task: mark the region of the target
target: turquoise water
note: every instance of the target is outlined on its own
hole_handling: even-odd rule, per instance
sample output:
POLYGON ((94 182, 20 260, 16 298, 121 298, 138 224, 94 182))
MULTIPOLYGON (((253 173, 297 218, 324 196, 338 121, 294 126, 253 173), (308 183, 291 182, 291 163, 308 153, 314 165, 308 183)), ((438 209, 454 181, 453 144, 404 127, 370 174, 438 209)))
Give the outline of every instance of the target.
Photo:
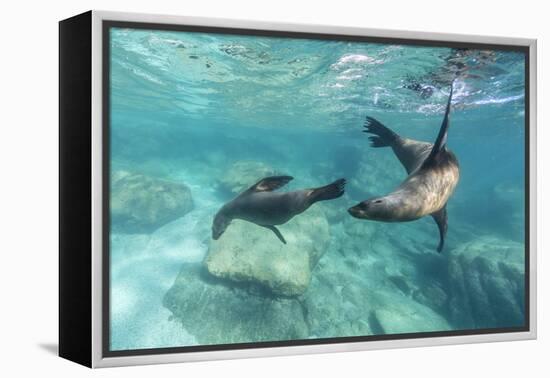
POLYGON ((110 330, 112 350, 441 331, 517 327, 524 325, 524 139, 525 104, 524 55, 518 52, 462 50, 448 48, 123 29, 111 29, 111 169, 110 330), (351 218, 346 210, 360 201, 391 192, 407 175, 390 148, 372 148, 361 130, 366 115, 375 117, 402 136, 433 143, 439 131, 452 77, 456 77, 448 145, 460 161, 461 179, 448 204, 449 228, 443 253, 436 252, 439 235, 431 216, 407 223, 382 223, 351 218), (283 245, 268 229, 235 220, 217 242, 211 239, 212 218, 223 204, 264 176, 287 174, 295 177, 282 191, 319 187, 344 176, 348 180, 344 197, 316 204, 279 228, 289 243, 283 245))

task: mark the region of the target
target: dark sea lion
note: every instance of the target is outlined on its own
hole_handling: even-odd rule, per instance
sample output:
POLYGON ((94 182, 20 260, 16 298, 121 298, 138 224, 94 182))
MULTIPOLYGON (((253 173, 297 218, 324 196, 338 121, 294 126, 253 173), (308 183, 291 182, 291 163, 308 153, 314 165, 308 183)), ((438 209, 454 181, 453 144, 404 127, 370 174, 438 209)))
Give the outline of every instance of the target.
POLYGON ((408 176, 395 190, 386 196, 373 198, 360 203, 348 210, 351 215, 357 218, 388 222, 403 222, 415 220, 427 215, 431 215, 437 224, 440 232, 440 241, 436 251, 441 252, 447 230, 447 217, 446 204, 453 193, 459 179, 459 165, 456 157, 446 146, 453 89, 452 84, 444 118, 438 135, 434 144, 403 138, 389 129, 373 118, 367 117, 364 132, 375 134, 370 139, 373 147, 391 147, 397 157, 406 169, 408 176))
POLYGON ((316 202, 338 198, 344 194, 345 179, 340 179, 326 186, 283 193, 273 191, 285 185, 294 178, 290 176, 275 176, 264 178, 223 206, 215 216, 212 227, 212 237, 215 241, 222 235, 233 219, 245 220, 271 230, 282 242, 286 244, 284 237, 275 226, 284 224, 297 215, 303 212, 316 202))
POLYGON ((422 75, 407 75, 403 81, 403 88, 409 89, 416 92, 423 99, 428 99, 438 90, 445 88, 457 77, 464 79, 487 79, 492 76, 500 75, 504 73, 499 65, 494 64, 498 57, 494 50, 485 50, 461 48, 453 48, 443 59, 444 63, 430 70, 422 75))

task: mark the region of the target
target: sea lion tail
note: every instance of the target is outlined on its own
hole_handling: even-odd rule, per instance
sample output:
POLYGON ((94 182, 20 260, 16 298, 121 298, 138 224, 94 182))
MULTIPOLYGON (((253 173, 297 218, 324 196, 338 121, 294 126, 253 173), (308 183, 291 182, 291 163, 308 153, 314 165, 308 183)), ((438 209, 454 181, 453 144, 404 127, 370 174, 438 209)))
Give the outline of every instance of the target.
POLYGON ((337 180, 330 184, 319 188, 313 189, 313 190, 310 196, 312 204, 313 203, 320 201, 335 199, 341 197, 344 193, 344 189, 346 182, 346 180, 342 178, 337 180))
POLYGON ((363 132, 373 134, 375 135, 369 137, 372 147, 385 147, 390 146, 399 138, 398 134, 397 134, 385 126, 377 120, 371 117, 366 117, 363 132))

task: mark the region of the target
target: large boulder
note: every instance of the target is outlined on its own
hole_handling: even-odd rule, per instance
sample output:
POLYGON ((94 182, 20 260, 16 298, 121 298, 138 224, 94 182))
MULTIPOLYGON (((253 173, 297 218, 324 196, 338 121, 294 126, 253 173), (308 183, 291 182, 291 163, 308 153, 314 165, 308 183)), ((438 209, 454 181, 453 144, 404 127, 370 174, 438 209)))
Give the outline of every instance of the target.
POLYGON ((354 258, 347 258, 330 250, 320 261, 315 270, 311 283, 303 297, 303 303, 307 310, 306 314, 311 336, 317 338, 321 338, 374 335, 369 319, 369 305, 372 293, 367 289, 362 281, 354 258), (350 267, 359 274, 350 273, 350 267))
POLYGON ((288 243, 284 245, 272 231, 249 222, 234 220, 221 237, 216 241, 211 242, 208 255, 205 261, 205 266, 212 275, 238 282, 245 282, 262 285, 268 288, 275 294, 285 296, 295 296, 303 293, 310 283, 312 271, 320 258, 326 250, 329 243, 329 225, 319 205, 313 205, 308 211, 295 217, 287 223, 278 227, 288 243))
POLYGON ((193 202, 190 189, 183 183, 172 182, 143 175, 123 171, 113 172, 111 179, 111 196, 110 200, 111 216, 114 231, 125 233, 149 233, 169 222, 181 217, 193 209, 193 202))
POLYGON ((447 320, 427 307, 409 298, 403 298, 398 302, 392 302, 392 296, 387 297, 384 307, 374 310, 370 315, 370 321, 377 334, 396 334, 425 332, 448 331, 453 329, 447 320))
POLYGON ((249 161, 245 160, 243 161, 238 161, 231 165, 227 171, 219 181, 219 186, 221 190, 232 194, 238 194, 251 186, 262 178, 275 175, 275 170, 271 167, 264 163, 256 161, 249 161))
POLYGON ((171 311, 173 320, 179 321, 188 332, 194 336, 200 345, 303 339, 308 337, 308 329, 304 316, 304 309, 298 300, 289 298, 278 298, 263 292, 250 292, 248 287, 236 285, 212 276, 205 271, 203 266, 199 264, 184 264, 184 265, 174 284, 168 291, 163 300, 164 306, 171 311))
POLYGON ((451 252, 449 259, 449 287, 450 295, 449 310, 451 319, 456 326, 466 328, 510 327, 523 325, 525 320, 524 306, 525 272, 524 245, 517 242, 486 236, 460 246, 451 252))
MULTIPOLYGON (((429 306, 416 300, 414 294, 421 282, 410 274, 409 268, 402 261, 396 262, 400 258, 389 249, 377 247, 376 236, 366 236, 364 247, 356 243, 351 239, 348 243, 345 238, 340 245, 331 245, 330 249, 319 262, 314 272, 311 284, 303 297, 303 302, 307 312, 307 319, 311 334, 316 337, 333 337, 390 334, 400 333, 448 330, 452 328, 443 316, 429 306), (376 244, 369 244, 369 239, 374 239, 376 244)), ((380 228, 373 226, 374 230, 379 232, 380 228)))

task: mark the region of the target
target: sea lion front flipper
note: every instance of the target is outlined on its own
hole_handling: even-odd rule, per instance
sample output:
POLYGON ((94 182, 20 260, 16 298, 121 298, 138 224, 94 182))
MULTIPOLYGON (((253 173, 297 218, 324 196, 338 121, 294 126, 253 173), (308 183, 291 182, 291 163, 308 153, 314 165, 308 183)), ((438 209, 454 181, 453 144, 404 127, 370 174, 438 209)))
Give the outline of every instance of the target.
POLYGON ((446 146, 448 130, 450 125, 449 118, 451 107, 451 103, 453 92, 454 79, 451 86, 445 113, 443 121, 439 132, 436 140, 429 155, 423 163, 423 166, 430 166, 435 161, 437 161, 437 157, 440 151, 444 150, 446 146))
POLYGON ((370 117, 366 117, 363 132, 373 134, 369 139, 371 142, 371 146, 376 148, 383 147, 391 147, 396 156, 403 166, 409 175, 414 170, 425 160, 426 156, 430 151, 432 147, 431 143, 422 142, 409 139, 403 138, 374 118, 370 117))
POLYGON ((371 146, 376 148, 383 147, 391 146, 400 138, 397 134, 374 118, 367 116, 365 122, 363 126, 364 127, 363 132, 375 135, 368 138, 371 142, 371 146))
POLYGON ((294 178, 291 176, 272 176, 270 177, 265 177, 249 188, 246 192, 257 192, 272 191, 282 187, 294 178))
POLYGON ((286 244, 286 241, 281 233, 275 226, 271 225, 262 225, 262 227, 269 229, 275 233, 275 234, 283 244, 286 244))
POLYGON ((447 219, 447 215, 446 204, 443 208, 436 212, 431 214, 431 215, 435 221, 438 227, 440 235, 440 241, 438 246, 437 250, 440 254, 442 250, 444 245, 445 237, 447 232, 448 226, 447 219))

